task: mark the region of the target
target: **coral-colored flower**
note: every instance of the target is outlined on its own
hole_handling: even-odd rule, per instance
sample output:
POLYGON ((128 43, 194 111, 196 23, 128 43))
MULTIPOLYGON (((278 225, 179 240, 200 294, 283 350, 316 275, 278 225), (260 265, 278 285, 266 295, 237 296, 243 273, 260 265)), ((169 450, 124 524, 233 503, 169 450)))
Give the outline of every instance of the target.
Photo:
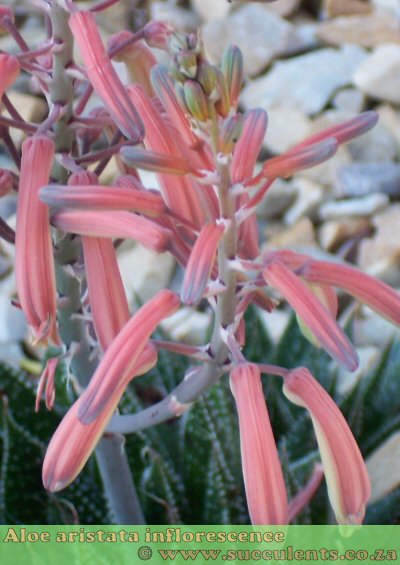
POLYGON ((187 265, 181 292, 181 299, 183 303, 190 305, 195 305, 200 301, 203 295, 214 264, 218 245, 224 233, 224 225, 208 224, 203 227, 193 248, 187 265))
MULTIPOLYGON (((181 145, 188 123, 186 117, 182 114, 184 121, 175 120, 170 122, 161 115, 153 101, 148 97, 140 86, 134 85, 128 88, 129 95, 141 114, 146 130, 144 143, 151 159, 151 151, 163 155, 173 171, 174 164, 184 174, 182 167, 187 168, 187 172, 199 170, 204 165, 195 151, 189 151, 188 146, 186 152, 181 150, 181 145)), ((160 174, 159 178, 161 190, 168 207, 181 216, 189 219, 199 226, 204 224, 207 220, 213 218, 217 208, 215 195, 211 187, 203 186, 198 186, 186 175, 178 178, 169 174, 160 174)), ((122 152, 126 156, 129 151, 128 147, 122 152)), ((155 166, 156 171, 161 170, 155 166)))
POLYGON ((327 482, 329 497, 339 524, 360 524, 364 517, 366 504, 370 495, 370 483, 366 467, 356 442, 346 421, 335 403, 321 385, 317 382, 306 368, 299 368, 288 372, 284 379, 283 391, 288 398, 297 405, 304 407, 310 412, 316 435, 327 482))
POLYGON ((0 53, 0 99, 6 90, 12 86, 17 79, 19 75, 20 71, 20 66, 19 62, 17 58, 11 55, 4 53, 0 53))
POLYGON ((149 249, 159 252, 163 252, 167 250, 172 236, 172 232, 165 228, 144 217, 129 212, 121 211, 111 211, 63 210, 56 213, 52 216, 52 223, 61 230, 68 232, 86 236, 111 238, 134 239, 149 249))
POLYGON ((144 39, 149 46, 155 48, 167 50, 169 41, 174 31, 172 27, 169 23, 160 21, 152 20, 146 24, 143 30, 144 39))
POLYGON ((16 281, 19 300, 30 327, 37 341, 51 339, 56 343, 60 343, 56 327, 56 292, 54 262, 48 210, 47 206, 40 201, 38 195, 39 189, 48 182, 54 156, 54 143, 49 139, 42 136, 33 136, 25 141, 22 146, 22 156, 17 211, 16 238, 16 281))
POLYGON ((87 11, 77 11, 71 15, 69 21, 71 29, 80 51, 88 77, 95 91, 122 132, 133 141, 139 141, 143 138, 144 132, 143 124, 138 113, 111 63, 100 37, 93 14, 87 11))
POLYGON ((82 237, 82 240, 90 305, 95 333, 103 350, 107 349, 129 318, 129 308, 118 265, 114 246, 110 239, 90 237, 82 237))
POLYGON ((273 178, 281 177, 285 178, 290 176, 294 173, 301 170, 313 167, 329 159, 336 153, 338 146, 336 139, 332 137, 315 143, 294 148, 283 154, 277 157, 267 160, 263 166, 262 173, 264 177, 273 178))
POLYGON ((133 317, 128 321, 107 349, 101 362, 81 398, 79 417, 83 423, 88 424, 98 417, 114 388, 117 388, 129 378, 140 354, 149 340, 150 336, 162 319, 171 315, 178 309, 180 302, 176 294, 168 290, 163 290, 158 293, 137 311, 133 317))
MULTIPOLYGON (((111 239, 82 236, 82 241, 90 306, 94 329, 102 349, 106 350, 130 317, 128 304, 118 264, 115 250, 111 239)), ((67 194, 68 205, 71 205, 71 191, 78 200, 80 195, 90 193, 94 199, 93 192, 101 194, 102 187, 98 185, 98 176, 91 172, 83 171, 71 175, 69 179, 69 186, 62 186, 54 185, 54 191, 57 196, 52 204, 62 201, 63 194, 67 194)), ((52 187, 45 187, 44 192, 52 192, 52 187)), ((114 187, 107 187, 106 193, 110 196, 109 192, 114 187)), ((83 201, 87 204, 87 198, 83 201)), ((112 200, 109 196, 108 201, 112 200)))
POLYGON ((67 412, 52 438, 48 447, 45 457, 42 474, 44 487, 51 492, 57 492, 68 486, 80 472, 95 448, 116 408, 123 393, 130 379, 146 372, 152 368, 157 361, 157 353, 155 347, 149 343, 139 357, 135 365, 131 368, 131 372, 126 382, 121 382, 119 386, 112 389, 103 410, 98 417, 90 424, 82 424, 77 416, 82 404, 82 396, 77 400, 67 412))
POLYGON ((240 137, 234 149, 231 165, 231 177, 233 183, 240 183, 252 177, 254 173, 254 168, 266 133, 268 120, 266 112, 260 109, 256 109, 248 111, 244 118, 243 129, 240 137))
POLYGON ((37 390, 35 406, 36 413, 39 409, 40 402, 43 392, 45 392, 45 401, 47 409, 50 410, 53 408, 55 399, 55 375, 59 359, 58 357, 52 357, 46 361, 46 365, 41 375, 38 386, 37 390))
POLYGON ((123 62, 126 66, 130 82, 140 84, 149 96, 154 96, 154 90, 151 83, 150 76, 151 68, 157 64, 157 60, 152 51, 143 41, 138 41, 128 44, 124 49, 118 49, 118 45, 123 45, 135 36, 130 31, 122 31, 112 36, 108 43, 109 51, 118 51, 118 54, 113 58, 117 61, 123 62))
POLYGON ((352 345, 329 311, 323 305, 303 281, 281 262, 273 260, 264 268, 263 275, 266 282, 279 291, 286 299, 328 353, 350 371, 354 371, 358 365, 358 356, 352 345))
POLYGON ((295 146, 292 150, 296 150, 303 147, 310 146, 330 138, 334 138, 340 144, 350 141, 355 138, 366 133, 376 125, 379 117, 377 113, 373 111, 367 111, 351 119, 339 124, 323 130, 309 137, 295 146))
POLYGON ((230 378, 232 392, 235 398, 239 419, 242 465, 248 507, 252 523, 268 525, 275 524, 286 524, 288 520, 288 508, 286 490, 277 450, 267 410, 261 382, 260 371, 256 365, 244 363, 236 367, 231 371, 230 378))
POLYGON ((397 325, 400 325, 400 294, 381 281, 362 272, 357 269, 350 266, 320 261, 308 260, 301 270, 303 276, 308 280, 319 284, 330 285, 341 288, 359 300, 367 305, 381 315, 397 325))
POLYGON ((49 206, 60 208, 76 208, 82 210, 122 210, 138 212, 147 216, 155 217, 165 212, 165 205, 161 195, 144 189, 140 190, 132 188, 128 190, 124 188, 110 186, 96 185, 69 185, 68 186, 62 185, 49 185, 42 188, 39 192, 40 199, 49 206))

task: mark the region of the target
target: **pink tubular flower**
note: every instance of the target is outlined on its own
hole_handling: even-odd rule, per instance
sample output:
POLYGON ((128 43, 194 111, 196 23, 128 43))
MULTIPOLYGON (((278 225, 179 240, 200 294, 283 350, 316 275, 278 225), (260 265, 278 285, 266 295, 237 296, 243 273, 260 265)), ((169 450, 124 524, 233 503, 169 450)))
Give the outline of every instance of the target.
POLYGON ((22 146, 22 154, 17 211, 16 236, 16 280, 18 295, 20 303, 36 341, 46 340, 50 338, 56 343, 60 343, 56 327, 56 291, 54 262, 48 211, 48 207, 39 200, 38 193, 41 186, 48 183, 54 156, 54 143, 49 139, 42 136, 33 136, 25 141, 22 146))
POLYGON ((170 24, 166 22, 159 21, 153 20, 146 24, 143 30, 145 42, 151 47, 166 50, 168 47, 169 40, 174 31, 170 24))
POLYGON ((88 77, 96 93, 100 97, 113 119, 124 134, 129 138, 135 141, 140 141, 144 134, 144 127, 139 115, 128 95, 113 66, 107 54, 100 37, 93 14, 87 11, 79 11, 72 14, 69 21, 71 29, 80 51, 88 77))
POLYGON ((42 476, 44 487, 51 492, 57 492, 68 486, 80 472, 95 448, 115 410, 124 391, 130 379, 146 372, 152 368, 157 362, 157 352, 154 346, 149 343, 141 353, 135 365, 131 367, 131 371, 125 382, 121 381, 119 385, 111 390, 103 410, 98 417, 91 424, 82 424, 77 416, 83 401, 81 396, 67 412, 52 438, 47 449, 43 466, 42 476))
POLYGON ((89 384, 88 387, 82 395, 79 413, 79 418, 83 424, 89 424, 98 417, 114 388, 117 388, 129 378, 140 354, 149 340, 150 336, 162 319, 171 315, 178 309, 180 302, 176 294, 168 290, 163 290, 158 293, 142 307, 135 314, 125 325, 108 348, 89 384))
POLYGON ((137 83, 141 85, 149 96, 154 96, 154 91, 150 79, 150 74, 151 68, 157 64, 157 60, 152 51, 143 41, 138 41, 131 43, 121 50, 117 47, 124 44, 135 36, 130 31, 122 31, 112 36, 108 42, 109 50, 114 51, 118 50, 118 54, 113 58, 117 61, 123 62, 127 68, 129 79, 131 83, 137 83))
POLYGON ((366 504, 370 495, 370 483, 367 470, 358 447, 345 419, 333 400, 306 368, 299 368, 288 372, 284 379, 283 391, 292 402, 307 409, 310 413, 313 423, 324 468, 328 489, 329 497, 339 524, 360 524, 364 517, 366 504))
POLYGON ((344 290, 396 325, 400 325, 400 295, 390 287, 384 283, 350 266, 320 261, 308 260, 301 270, 302 274, 308 281, 320 284, 336 286, 344 290))
POLYGON ((193 248, 187 266, 181 292, 181 299, 183 303, 190 305, 195 305, 200 301, 203 295, 214 264, 218 245, 224 233, 224 225, 208 224, 203 227, 193 248))
POLYGON ((118 265, 115 250, 111 239, 84 237, 82 239, 90 305, 94 328, 101 347, 105 351, 129 318, 129 308, 118 265))
POLYGON ((57 367, 59 359, 58 357, 53 357, 48 359, 39 381, 36 398, 35 407, 36 413, 39 409, 40 401, 44 390, 45 392, 45 401, 47 409, 51 410, 53 407, 55 399, 55 374, 57 367))
POLYGON ((260 152, 267 128, 268 119, 266 112, 260 109, 254 109, 245 114, 242 133, 234 148, 231 166, 231 175, 233 183, 240 183, 252 177, 259 152, 260 152))
POLYGON ((379 117, 377 113, 373 111, 367 111, 351 119, 339 124, 326 129, 309 137, 295 146, 292 150, 296 150, 308 146, 315 144, 330 138, 334 138, 340 144, 350 141, 355 138, 366 133, 376 125, 379 117))
POLYGON ((163 252, 168 249, 172 235, 172 232, 144 217, 128 212, 122 211, 103 211, 71 210, 63 210, 52 215, 52 223, 61 230, 68 232, 86 236, 111 238, 134 239, 146 247, 157 252, 163 252))
POLYGON ((11 55, 4 53, 0 53, 0 98, 2 97, 6 90, 12 86, 18 77, 20 72, 20 66, 19 62, 17 58, 11 55))
POLYGON ((190 167, 186 161, 181 157, 133 147, 123 147, 121 150, 121 155, 124 162, 129 165, 140 169, 169 174, 174 175, 186 175, 191 171, 190 167))
POLYGON ((12 189, 14 184, 14 178, 12 173, 8 170, 0 168, 0 197, 4 196, 9 193, 12 189))
POLYGON ((82 210, 122 210, 138 212, 147 216, 155 217, 160 215, 165 212, 165 204, 160 194, 144 190, 132 189, 128 189, 118 187, 97 185, 49 185, 42 188, 39 193, 40 199, 49 206, 64 208, 76 208, 82 210))
POLYGON ((261 524, 268 525, 288 523, 288 505, 285 485, 264 397, 261 381, 260 372, 256 365, 246 363, 239 365, 233 369, 230 375, 231 389, 235 399, 239 418, 241 452, 243 473, 248 507, 252 524, 261 524))
MULTIPOLYGON (((151 152, 161 154, 169 165, 170 171, 174 171, 174 165, 180 170, 180 174, 184 175, 182 168, 186 168, 187 172, 198 169, 198 163, 190 159, 195 152, 183 154, 176 141, 184 136, 184 126, 178 121, 171 122, 179 129, 176 133, 168 121, 161 115, 152 101, 138 84, 128 88, 129 95, 141 114, 146 130, 144 143, 151 159, 151 152)), ((210 187, 204 186, 198 187, 186 176, 177 177, 169 174, 160 174, 159 178, 162 193, 167 204, 173 211, 191 220, 196 224, 201 225, 205 223, 208 218, 212 218, 215 207, 215 195, 210 187)), ((126 157, 130 151, 127 147, 122 153, 126 157)), ((154 161, 155 170, 161 172, 154 161)))
POLYGON ((312 144, 294 148, 280 156, 267 160, 264 165, 262 171, 263 176, 270 178, 284 177, 289 177, 294 173, 301 170, 313 167, 329 159, 336 153, 338 146, 338 142, 333 138, 329 138, 312 144))
POLYGON ((321 303, 307 286, 289 269, 282 262, 276 261, 271 261, 265 268, 263 272, 264 278, 268 284, 277 289, 286 299, 295 311, 301 318, 324 348, 332 357, 345 366, 348 370, 353 371, 358 367, 358 356, 349 340, 330 313, 321 303))
MULTIPOLYGON (((103 351, 107 349, 121 329, 129 319, 129 308, 119 269, 115 250, 111 239, 82 236, 82 242, 90 306, 95 332, 103 351)), ((98 177, 94 173, 84 171, 71 174, 69 180, 69 186, 62 186, 59 190, 56 184, 54 188, 59 197, 56 202, 66 193, 72 192, 76 195, 94 189, 101 192, 102 187, 98 185, 98 177)), ((108 188, 112 190, 113 186, 108 188)))

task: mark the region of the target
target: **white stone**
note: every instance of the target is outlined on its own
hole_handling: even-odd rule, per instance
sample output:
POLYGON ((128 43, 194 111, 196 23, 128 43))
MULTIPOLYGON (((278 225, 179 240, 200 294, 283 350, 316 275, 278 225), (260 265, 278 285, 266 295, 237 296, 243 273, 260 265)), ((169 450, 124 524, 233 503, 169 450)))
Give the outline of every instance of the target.
POLYGON ((268 74, 250 83, 244 90, 242 94, 242 102, 246 108, 260 107, 268 111, 276 105, 294 108, 306 114, 312 115, 322 110, 326 105, 336 90, 350 84, 355 71, 365 59, 367 55, 363 49, 353 45, 347 45, 340 49, 334 49, 328 48, 319 50, 284 61, 276 62, 268 74))
POLYGON ((320 208, 319 213, 321 219, 326 220, 338 219, 351 216, 357 217, 364 216, 368 216, 381 211, 389 205, 389 197, 385 194, 379 194, 375 193, 362 198, 354 198, 346 200, 325 202, 320 208))
POLYGON ((227 0, 190 0, 195 12, 202 18, 202 20, 207 22, 226 16, 229 12, 231 8, 231 4, 228 3, 227 0))
POLYGON ((370 504, 375 502, 396 488, 400 485, 400 432, 395 432, 369 456, 366 462, 368 472, 371 482, 372 493, 369 502, 370 504))
POLYGON ((284 105, 275 105, 269 109, 268 116, 268 126, 264 142, 265 147, 270 151, 277 154, 285 152, 293 146, 301 141, 311 134, 311 126, 310 119, 302 112, 296 108, 285 107, 284 105))
POLYGON ((376 50, 363 61, 354 73, 354 83, 366 94, 372 97, 397 104, 400 104, 400 46, 392 44, 385 44, 379 46, 376 50))
POLYGON ((192 11, 173 5, 169 2, 153 1, 150 5, 150 13, 151 19, 168 22, 178 30, 183 31, 193 31, 199 26, 200 20, 192 11))
POLYGON ((297 198, 295 202, 284 215, 284 219, 285 223, 292 225, 302 218, 303 216, 310 215, 322 201, 324 194, 323 188, 318 184, 308 179, 302 178, 296 178, 293 184, 297 191, 297 198))
POLYGON ((293 182, 281 179, 277 179, 269 189, 266 195, 257 208, 257 214, 261 219, 270 220, 280 216, 293 202, 296 198, 297 192, 293 182))
POLYGON ((400 4, 399 0, 371 0, 373 5, 378 9, 382 11, 383 12, 387 12, 393 15, 394 16, 399 16, 400 12, 400 4))
POLYGON ((358 89, 352 88, 347 87, 339 91, 335 96, 332 102, 333 106, 339 110, 342 111, 359 113, 363 110, 365 102, 365 97, 358 89))
POLYGON ((265 10, 262 6, 255 4, 246 4, 226 17, 213 20, 204 26, 202 32, 207 56, 214 63, 219 63, 226 47, 231 44, 236 44, 242 51, 244 59, 244 66, 245 74, 252 76, 256 75, 266 68, 273 58, 287 50, 296 38, 296 30, 291 23, 265 10))
POLYGON ((127 295, 130 304, 135 304, 137 296, 141 302, 145 302, 160 290, 168 286, 175 266, 175 261, 169 253, 159 254, 147 249, 140 245, 130 241, 125 241, 118 250, 118 261, 124 285, 127 295))
POLYGON ((162 329, 165 331, 175 340, 195 345, 201 345, 205 344, 211 321, 211 312, 199 312, 190 308, 185 307, 180 309, 173 315, 164 320, 161 324, 162 329))

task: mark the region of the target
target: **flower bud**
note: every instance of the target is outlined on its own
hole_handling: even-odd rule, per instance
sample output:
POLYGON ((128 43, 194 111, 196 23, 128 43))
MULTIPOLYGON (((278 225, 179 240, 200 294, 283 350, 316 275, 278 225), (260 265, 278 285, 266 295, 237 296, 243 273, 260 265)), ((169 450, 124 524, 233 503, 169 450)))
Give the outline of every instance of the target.
POLYGON ((237 106, 239 97, 243 82, 243 56, 241 51, 236 45, 229 45, 224 52, 221 63, 221 70, 227 82, 231 106, 235 107, 237 106))
POLYGON ((196 82, 191 80, 184 83, 184 90, 185 102, 188 109, 194 118, 200 121, 205 121, 208 119, 208 115, 207 100, 204 92, 201 86, 196 82))
POLYGON ((189 78, 195 78, 197 73, 197 61, 195 53, 188 51, 182 51, 176 54, 176 61, 178 68, 181 73, 189 78))

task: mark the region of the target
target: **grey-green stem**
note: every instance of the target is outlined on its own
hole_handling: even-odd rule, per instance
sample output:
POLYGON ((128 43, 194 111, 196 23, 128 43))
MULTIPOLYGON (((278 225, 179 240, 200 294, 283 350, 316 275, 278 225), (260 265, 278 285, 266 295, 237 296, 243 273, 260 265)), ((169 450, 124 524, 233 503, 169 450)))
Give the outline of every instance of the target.
POLYGON ((223 373, 223 366, 228 359, 229 351, 222 339, 220 329, 234 323, 236 305, 237 301, 235 296, 237 280, 235 271, 230 267, 230 259, 236 257, 237 251, 237 226, 235 218, 235 206, 234 197, 230 191, 231 181, 229 171, 229 164, 226 159, 216 155, 217 168, 221 180, 218 189, 218 194, 221 218, 227 221, 228 225, 219 247, 218 254, 218 272, 220 281, 224 283, 226 290, 217 298, 217 302, 210 348, 214 361, 203 365, 200 370, 186 377, 171 393, 158 403, 135 414, 127 415, 114 415, 108 426, 107 431, 126 434, 136 432, 179 416, 208 389, 216 383, 223 373))

